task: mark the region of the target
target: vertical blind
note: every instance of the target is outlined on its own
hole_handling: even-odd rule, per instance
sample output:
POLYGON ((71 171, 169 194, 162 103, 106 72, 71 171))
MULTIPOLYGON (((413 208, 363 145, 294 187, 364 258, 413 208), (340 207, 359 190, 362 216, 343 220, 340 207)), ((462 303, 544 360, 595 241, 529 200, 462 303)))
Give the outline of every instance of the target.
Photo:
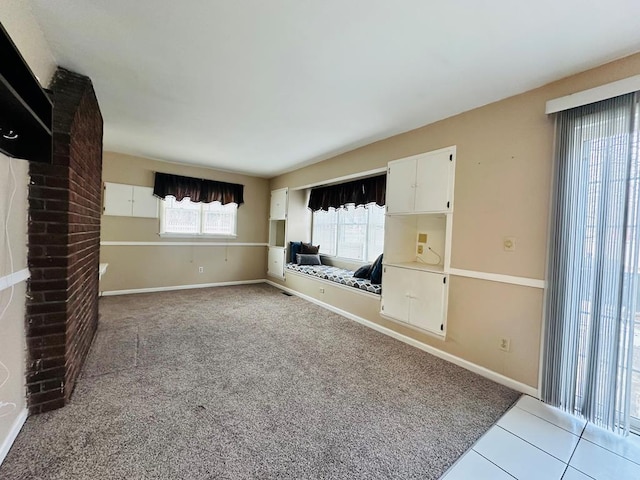
POLYGON ((556 115, 556 157, 550 239, 542 385, 542 401, 584 417, 598 425, 622 433, 628 433, 634 322, 636 314, 637 283, 638 271, 640 180, 638 149, 638 94, 630 94, 561 112, 556 115))

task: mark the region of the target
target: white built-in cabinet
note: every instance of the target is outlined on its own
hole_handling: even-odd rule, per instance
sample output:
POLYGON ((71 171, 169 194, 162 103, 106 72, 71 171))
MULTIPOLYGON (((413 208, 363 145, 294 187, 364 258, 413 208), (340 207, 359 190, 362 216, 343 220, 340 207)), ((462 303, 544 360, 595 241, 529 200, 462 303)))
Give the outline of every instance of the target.
POLYGON ((384 261, 383 265, 381 315, 405 323, 415 328, 443 337, 446 333, 450 254, 453 214, 453 200, 456 150, 455 146, 390 162, 388 166, 386 204, 384 261))
POLYGON ((284 278, 284 269, 286 262, 286 232, 288 200, 288 189, 285 188, 271 191, 269 227, 269 235, 268 258, 267 275, 278 278, 284 278))
POLYGON ((124 184, 104 182, 104 194, 103 215, 139 217, 158 218, 158 198, 153 195, 153 188, 124 184))
POLYGON ((387 213, 392 214, 448 212, 453 211, 453 189, 455 166, 454 158, 455 152, 447 148, 414 156, 388 163, 387 189, 387 213))

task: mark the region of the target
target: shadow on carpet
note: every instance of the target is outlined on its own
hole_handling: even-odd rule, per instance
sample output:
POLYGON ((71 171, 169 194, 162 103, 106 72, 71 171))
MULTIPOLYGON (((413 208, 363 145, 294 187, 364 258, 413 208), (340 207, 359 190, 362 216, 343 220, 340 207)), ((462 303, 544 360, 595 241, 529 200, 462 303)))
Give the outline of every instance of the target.
POLYGON ((1 479, 403 479, 436 479, 500 417, 520 395, 514 391, 294 296, 288 297, 267 284, 101 298, 101 323, 70 404, 62 409, 29 418, 0 470, 1 479))

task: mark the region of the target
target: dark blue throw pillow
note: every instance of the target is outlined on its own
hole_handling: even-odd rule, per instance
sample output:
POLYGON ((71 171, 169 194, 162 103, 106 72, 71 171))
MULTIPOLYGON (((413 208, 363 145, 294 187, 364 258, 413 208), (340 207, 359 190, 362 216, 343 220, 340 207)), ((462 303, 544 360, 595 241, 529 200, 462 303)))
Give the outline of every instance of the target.
POLYGON ((319 254, 297 254, 297 265, 322 265, 321 260, 319 254))
POLYGON ((381 254, 375 261, 372 266, 370 280, 372 284, 381 284, 382 274, 382 264, 383 254, 381 254))
POLYGON ((371 276, 370 275, 372 267, 372 264, 369 264, 362 266, 355 271, 353 276, 355 277, 353 278, 362 278, 367 279, 371 276))
POLYGON ((290 256, 290 262, 293 263, 297 263, 297 254, 301 253, 302 242, 290 242, 290 248, 289 246, 290 256))

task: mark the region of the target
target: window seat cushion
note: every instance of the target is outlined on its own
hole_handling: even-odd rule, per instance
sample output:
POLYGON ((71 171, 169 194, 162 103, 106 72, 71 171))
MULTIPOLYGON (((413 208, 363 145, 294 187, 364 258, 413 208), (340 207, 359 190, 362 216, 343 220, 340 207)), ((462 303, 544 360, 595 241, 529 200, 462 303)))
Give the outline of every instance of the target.
POLYGON ((372 284, 369 279, 356 278, 353 276, 354 272, 349 270, 343 269, 336 267, 325 265, 299 265, 292 263, 287 263, 286 269, 292 270, 344 285, 360 289, 375 294, 381 294, 381 285, 372 284))

